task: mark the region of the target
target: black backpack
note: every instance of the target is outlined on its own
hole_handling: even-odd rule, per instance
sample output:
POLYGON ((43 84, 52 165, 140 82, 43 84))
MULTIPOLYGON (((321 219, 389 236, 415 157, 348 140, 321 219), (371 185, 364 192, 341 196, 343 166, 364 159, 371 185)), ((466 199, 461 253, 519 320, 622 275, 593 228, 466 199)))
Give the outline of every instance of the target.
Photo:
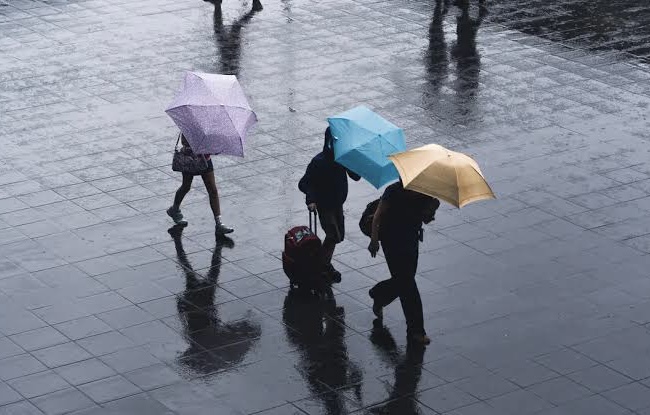
POLYGON ((363 213, 359 222, 359 226, 363 234, 371 238, 372 232, 372 224, 376 210, 380 202, 380 199, 377 199, 369 203, 368 203, 363 213))

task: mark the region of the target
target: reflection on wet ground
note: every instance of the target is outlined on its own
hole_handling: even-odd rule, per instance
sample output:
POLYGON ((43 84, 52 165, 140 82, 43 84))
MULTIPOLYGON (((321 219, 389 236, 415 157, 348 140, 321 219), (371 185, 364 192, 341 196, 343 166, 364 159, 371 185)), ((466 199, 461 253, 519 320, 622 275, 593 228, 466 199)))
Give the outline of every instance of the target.
POLYGON ((494 11, 491 20, 523 32, 540 36, 546 39, 586 48, 595 52, 612 51, 620 51, 650 63, 650 48, 647 43, 650 36, 650 13, 646 3, 635 0, 600 1, 575 0, 571 1, 495 0, 491 2, 494 11))
POLYGON ((648 265, 650 250, 650 177, 648 127, 650 76, 647 67, 616 52, 647 56, 647 5, 630 2, 489 1, 377 2, 285 0, 265 3, 263 11, 248 2, 156 1, 0 1, 0 410, 0 414, 314 414, 523 415, 648 414, 648 265), (318 299, 289 289, 280 258, 285 231, 305 220, 304 197, 295 186, 311 156, 321 148, 325 117, 358 104, 366 104, 405 129, 409 147, 434 142, 470 153, 479 160, 499 199, 459 210, 443 207, 422 242, 418 278, 431 345, 424 350, 407 345, 400 304, 385 308, 383 326, 375 322, 367 290, 388 273, 383 259, 368 256, 368 240, 355 225, 363 208, 379 193, 364 181, 352 184, 346 210, 347 234, 334 259, 343 276, 330 299, 318 299), (237 229, 232 239, 215 238, 204 189, 189 193, 183 209, 190 226, 172 229, 164 212, 180 180, 169 168, 176 130, 163 111, 186 69, 237 73, 261 122, 248 141, 245 159, 214 157, 224 217, 237 229))
POLYGON ((178 359, 198 374, 211 374, 224 368, 224 361, 233 366, 240 362, 253 344, 244 340, 257 339, 261 333, 260 327, 244 318, 235 322, 225 324, 219 319, 218 307, 214 304, 216 291, 218 287, 222 261, 222 251, 224 247, 232 249, 235 241, 227 237, 217 237, 209 268, 204 278, 194 271, 183 248, 182 241, 182 233, 183 227, 176 225, 168 231, 173 238, 181 270, 185 273, 185 290, 179 297, 177 301, 177 308, 182 322, 189 347, 178 359), (227 350, 228 354, 224 356, 222 350, 219 356, 211 353, 214 349, 235 344, 242 347, 232 347, 227 350))

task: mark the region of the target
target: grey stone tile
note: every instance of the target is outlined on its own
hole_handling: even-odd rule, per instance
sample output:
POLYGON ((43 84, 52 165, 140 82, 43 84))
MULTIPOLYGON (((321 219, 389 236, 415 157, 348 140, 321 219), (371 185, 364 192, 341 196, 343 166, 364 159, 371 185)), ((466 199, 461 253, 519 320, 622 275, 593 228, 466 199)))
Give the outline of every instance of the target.
POLYGON ((98 315, 98 317, 114 329, 118 330, 124 328, 136 325, 154 320, 154 317, 137 306, 127 306, 127 307, 106 312, 98 315))
POLYGON ((9 384, 24 397, 29 399, 71 387, 68 382, 51 370, 50 371, 42 372, 26 376, 8 381, 9 384))
POLYGON ((104 408, 116 414, 131 415, 172 415, 174 413, 159 402, 145 394, 139 394, 132 396, 123 398, 104 404, 104 408))
POLYGON ((73 388, 55 392, 33 399, 31 402, 43 412, 47 415, 56 415, 84 409, 94 406, 93 402, 87 398, 84 394, 73 388))
POLYGON ((0 340, 0 359, 18 355, 24 353, 24 350, 14 342, 8 338, 2 337, 0 340))
POLYGON ((138 369, 160 363, 160 361, 144 348, 138 347, 121 350, 107 355, 102 356, 101 360, 115 370, 121 373, 138 369))
POLYGON ((482 368, 475 363, 461 356, 453 356, 448 358, 444 358, 427 364, 422 366, 427 370, 447 381, 451 382, 483 374, 485 373, 485 369, 482 368))
POLYGON ((435 388, 420 392, 417 398, 418 401, 438 412, 446 412, 465 406, 475 403, 478 401, 477 399, 459 389, 452 385, 444 385, 435 388))
POLYGON ((88 352, 73 342, 66 343, 39 350, 33 352, 33 355, 47 366, 51 368, 62 366, 88 359, 92 357, 88 352))
POLYGON ((7 384, 3 382, 0 385, 0 407, 13 403, 20 401, 24 398, 14 389, 7 384))
POLYGON ((569 374, 567 377, 597 393, 603 392, 632 382, 633 380, 603 365, 593 367, 569 374))
POLYGON ((612 390, 603 393, 602 395, 606 398, 625 408, 632 410, 639 410, 650 406, 650 394, 648 394, 649 387, 637 382, 622 386, 612 390))
POLYGON ((21 354, 0 360, 0 380, 6 380, 17 378, 46 370, 46 368, 42 363, 32 356, 28 354, 21 354))
POLYGON ((113 377, 107 378, 89 383, 79 386, 80 390, 96 402, 101 403, 140 393, 142 390, 121 376, 115 376, 113 377))
POLYGON ((87 360, 56 368, 55 371, 68 382, 73 385, 79 385, 112 376, 116 374, 116 372, 98 359, 93 358, 87 360))
POLYGON ((599 395, 591 395, 591 396, 566 403, 560 406, 545 411, 539 412, 539 415, 584 415, 610 415, 631 415, 632 412, 603 397, 599 395))
POLYGON ((3 406, 0 407, 0 415, 41 415, 42 413, 40 410, 27 401, 22 401, 16 403, 3 406))
POLYGON ((134 342, 119 332, 117 331, 111 331, 109 332, 82 339, 77 342, 79 345, 97 357, 135 346, 134 342))
POLYGON ((517 414, 531 414, 536 413, 548 408, 552 407, 552 405, 531 392, 524 390, 519 390, 485 401, 488 405, 496 409, 499 413, 516 415, 517 414))
POLYGON ((535 361, 561 374, 565 374, 597 365, 598 363, 581 354, 570 349, 563 348, 557 351, 541 356, 535 358, 535 361))
POLYGON ((165 364, 156 364, 154 365, 145 367, 124 373, 124 377, 139 387, 144 390, 151 390, 170 385, 177 382, 180 382, 182 379, 177 373, 165 364))
POLYGON ((549 402, 555 405, 559 405, 565 402, 578 399, 593 394, 590 390, 565 377, 559 377, 532 386, 526 389, 534 393, 549 402))
POLYGON ((495 369, 495 373, 516 384, 521 387, 525 387, 551 379, 560 376, 557 372, 552 371, 544 366, 533 361, 523 361, 504 366, 501 366, 495 369))
POLYGON ((608 362, 607 361, 607 366, 634 380, 641 380, 650 377, 650 358, 642 355, 629 355, 626 357, 608 362))
POLYGON ((56 329, 67 336, 70 340, 77 340, 111 331, 113 329, 95 316, 89 316, 83 318, 69 321, 61 324, 55 325, 56 329))
POLYGON ((479 399, 484 400, 518 390, 518 386, 499 376, 493 375, 478 375, 453 383, 453 385, 479 399))

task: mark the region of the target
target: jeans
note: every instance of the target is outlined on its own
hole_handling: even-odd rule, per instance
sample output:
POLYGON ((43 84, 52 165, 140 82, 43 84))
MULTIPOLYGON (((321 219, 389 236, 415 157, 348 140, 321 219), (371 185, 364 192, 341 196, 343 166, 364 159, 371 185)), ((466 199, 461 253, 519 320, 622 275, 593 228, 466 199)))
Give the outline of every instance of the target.
POLYGON ((415 279, 418 260, 418 241, 415 237, 412 242, 398 241, 382 241, 382 247, 391 276, 388 280, 381 281, 370 290, 371 297, 382 307, 386 306, 399 297, 406 320, 408 335, 425 335, 421 297, 415 279))

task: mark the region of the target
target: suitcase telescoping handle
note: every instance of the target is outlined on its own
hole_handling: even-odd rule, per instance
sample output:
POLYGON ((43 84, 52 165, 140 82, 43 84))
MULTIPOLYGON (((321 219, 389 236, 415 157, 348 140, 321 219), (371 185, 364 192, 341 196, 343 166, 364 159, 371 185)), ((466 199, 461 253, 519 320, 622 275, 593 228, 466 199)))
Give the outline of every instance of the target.
POLYGON ((312 232, 317 236, 317 230, 318 226, 317 221, 317 211, 314 210, 313 213, 310 209, 309 214, 309 227, 312 232), (313 216, 313 221, 312 219, 313 216))

